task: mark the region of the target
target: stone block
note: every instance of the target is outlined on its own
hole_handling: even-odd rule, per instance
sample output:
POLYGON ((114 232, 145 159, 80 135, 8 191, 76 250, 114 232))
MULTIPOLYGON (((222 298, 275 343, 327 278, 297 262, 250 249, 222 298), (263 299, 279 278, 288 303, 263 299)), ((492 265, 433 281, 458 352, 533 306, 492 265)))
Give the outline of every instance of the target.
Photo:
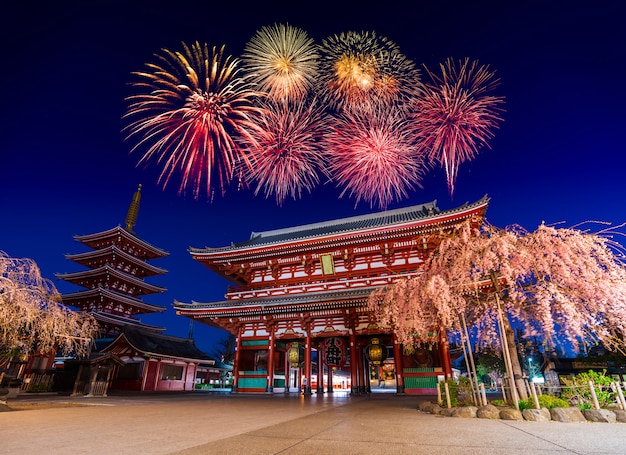
POLYGON ((504 408, 500 410, 500 419, 505 420, 523 421, 523 418, 522 413, 518 410, 511 408, 504 408))
POLYGON ((477 408, 474 406, 462 406, 460 407, 456 407, 452 413, 452 417, 471 418, 475 418, 477 414, 477 408))
POLYGON ((538 409, 525 409, 522 413, 523 418, 528 421, 547 422, 551 421, 551 416, 550 411, 546 408, 542 408, 538 409))
POLYGON ((584 417, 589 421, 593 422, 616 423, 616 416, 614 412, 606 409, 589 409, 583 411, 584 417))
POLYGON ((569 423, 576 422, 586 422, 585 418, 581 411, 576 407, 570 407, 566 408, 554 408, 550 409, 552 420, 569 423))
POLYGON ((476 415, 478 418, 489 419, 500 419, 500 410, 496 406, 489 404, 477 408, 476 415))

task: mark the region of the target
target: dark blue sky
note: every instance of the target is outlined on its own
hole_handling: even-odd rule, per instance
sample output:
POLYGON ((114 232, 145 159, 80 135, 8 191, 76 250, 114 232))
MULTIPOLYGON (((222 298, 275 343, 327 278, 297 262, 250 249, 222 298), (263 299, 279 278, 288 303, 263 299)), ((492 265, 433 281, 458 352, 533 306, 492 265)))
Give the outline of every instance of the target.
MULTIPOLYGON (((338 2, 307 4, 300 2, 259 4, 254 9, 237 2, 90 1, 18 5, 2 12, 2 120, 0 124, 0 249, 12 256, 33 258, 61 292, 75 292, 76 286, 54 279, 55 274, 81 270, 80 266, 66 260, 64 254, 86 251, 72 236, 101 231, 122 224, 137 184, 144 186, 136 232, 143 239, 169 252, 171 256, 153 262, 169 272, 150 281, 169 290, 161 295, 146 296, 146 301, 169 308, 163 315, 142 317, 143 322, 165 326, 169 334, 186 337, 190 321, 175 316, 170 306, 174 300, 208 302, 222 299, 228 284, 191 258, 187 247, 222 246, 247 239, 252 232, 369 213, 370 205, 339 198, 339 189, 322 187, 298 201, 288 201, 281 207, 250 192, 230 192, 212 202, 177 196, 176 185, 164 190, 156 184, 156 169, 138 168, 121 133, 124 98, 132 93, 130 72, 139 70, 162 48, 179 50, 180 41, 225 45, 228 52, 238 57, 246 43, 261 26, 285 22, 303 29, 318 42, 330 35, 348 31, 373 30, 395 42, 408 57, 432 68, 448 57, 476 59, 496 70, 502 82, 496 93, 506 97, 504 120, 491 143, 476 160, 461 166, 453 199, 448 194, 443 171, 437 170, 426 175, 423 188, 390 209, 435 200, 443 210, 489 195, 492 199, 486 218, 500 227, 516 222, 531 230, 543 221, 568 226, 587 220, 602 220, 616 224, 626 221, 626 144, 626 8, 621 1, 482 2, 481 1, 382 2, 373 7, 360 2, 337 9, 338 2)), ((200 348, 210 353, 216 332, 196 323, 193 335, 200 348)))

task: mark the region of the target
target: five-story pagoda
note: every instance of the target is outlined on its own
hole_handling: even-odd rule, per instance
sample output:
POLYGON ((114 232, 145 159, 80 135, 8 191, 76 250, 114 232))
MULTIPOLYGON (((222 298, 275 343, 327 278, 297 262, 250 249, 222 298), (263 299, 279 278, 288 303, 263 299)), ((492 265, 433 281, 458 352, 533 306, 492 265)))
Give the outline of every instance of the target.
POLYGON ((151 304, 143 301, 141 296, 165 292, 165 288, 146 283, 146 278, 168 272, 147 262, 168 255, 168 253, 140 239, 133 230, 137 218, 141 194, 141 185, 139 185, 128 210, 125 227, 118 226, 98 233, 74 236, 75 240, 90 248, 91 251, 75 254, 67 254, 66 258, 87 268, 86 270, 72 273, 56 274, 58 278, 84 288, 77 292, 62 295, 63 303, 90 313, 95 317, 100 326, 100 338, 112 338, 121 333, 125 327, 133 327, 156 332, 163 332, 165 328, 144 324, 138 319, 138 315, 165 311, 165 307, 151 304))

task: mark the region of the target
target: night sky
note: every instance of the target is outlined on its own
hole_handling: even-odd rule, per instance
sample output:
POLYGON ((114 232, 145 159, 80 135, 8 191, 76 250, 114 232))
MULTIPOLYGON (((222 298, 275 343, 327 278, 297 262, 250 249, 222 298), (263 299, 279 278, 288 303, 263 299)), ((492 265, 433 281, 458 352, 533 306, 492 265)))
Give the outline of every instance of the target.
MULTIPOLYGON (((240 56, 244 46, 260 27, 284 22, 303 29, 318 43, 328 36, 349 31, 373 31, 394 41, 409 59, 432 68, 449 57, 475 59, 495 70, 502 82, 494 94, 506 97, 504 119, 489 146, 474 161, 461 165, 453 198, 448 193, 443 170, 430 171, 410 198, 393 204, 390 209, 436 200, 440 209, 449 209, 490 195, 487 220, 500 227, 515 223, 531 230, 543 221, 569 227, 590 219, 618 224, 626 221, 626 144, 626 5, 621 1, 482 2, 433 0, 398 3, 389 1, 337 7, 341 2, 290 3, 260 2, 253 9, 240 2, 208 2, 111 1, 24 3, 2 12, 2 50, 0 146, 0 249, 12 256, 33 258, 62 293, 78 291, 76 286, 56 279, 54 274, 80 271, 83 267, 65 259, 65 254, 88 251, 72 236, 95 233, 122 224, 137 184, 143 184, 141 204, 135 232, 143 239, 171 254, 152 263, 169 271, 148 281, 168 289, 164 294, 145 296, 144 301, 167 307, 166 313, 141 317, 143 322, 167 327, 167 334, 186 337, 190 328, 189 319, 177 317, 171 307, 173 300, 207 302, 222 300, 228 284, 190 257, 188 247, 218 247, 248 239, 252 231, 263 231, 378 211, 344 196, 330 183, 297 201, 288 200, 279 208, 274 200, 232 189, 212 200, 177 195, 178 180, 165 190, 157 184, 158 167, 136 167, 139 155, 129 153, 131 146, 121 134, 124 98, 133 93, 131 72, 140 70, 163 48, 179 51, 181 42, 199 41, 218 46, 225 44, 227 53, 240 56)), ((220 332, 197 323, 192 327, 197 346, 209 353, 220 332)))

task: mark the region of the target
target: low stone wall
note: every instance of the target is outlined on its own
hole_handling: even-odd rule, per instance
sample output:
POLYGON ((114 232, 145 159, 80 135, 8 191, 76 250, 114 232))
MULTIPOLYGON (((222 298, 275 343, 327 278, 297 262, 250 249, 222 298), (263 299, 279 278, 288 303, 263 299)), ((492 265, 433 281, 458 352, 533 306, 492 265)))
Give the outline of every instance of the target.
POLYGON ((567 422, 587 422, 626 423, 626 411, 619 409, 611 410, 605 409, 580 411, 577 407, 555 408, 528 409, 521 411, 508 407, 501 407, 490 404, 481 407, 469 406, 447 408, 430 401, 419 402, 418 409, 422 412, 450 417, 494 419, 520 421, 535 421, 546 422, 550 421, 567 422))

